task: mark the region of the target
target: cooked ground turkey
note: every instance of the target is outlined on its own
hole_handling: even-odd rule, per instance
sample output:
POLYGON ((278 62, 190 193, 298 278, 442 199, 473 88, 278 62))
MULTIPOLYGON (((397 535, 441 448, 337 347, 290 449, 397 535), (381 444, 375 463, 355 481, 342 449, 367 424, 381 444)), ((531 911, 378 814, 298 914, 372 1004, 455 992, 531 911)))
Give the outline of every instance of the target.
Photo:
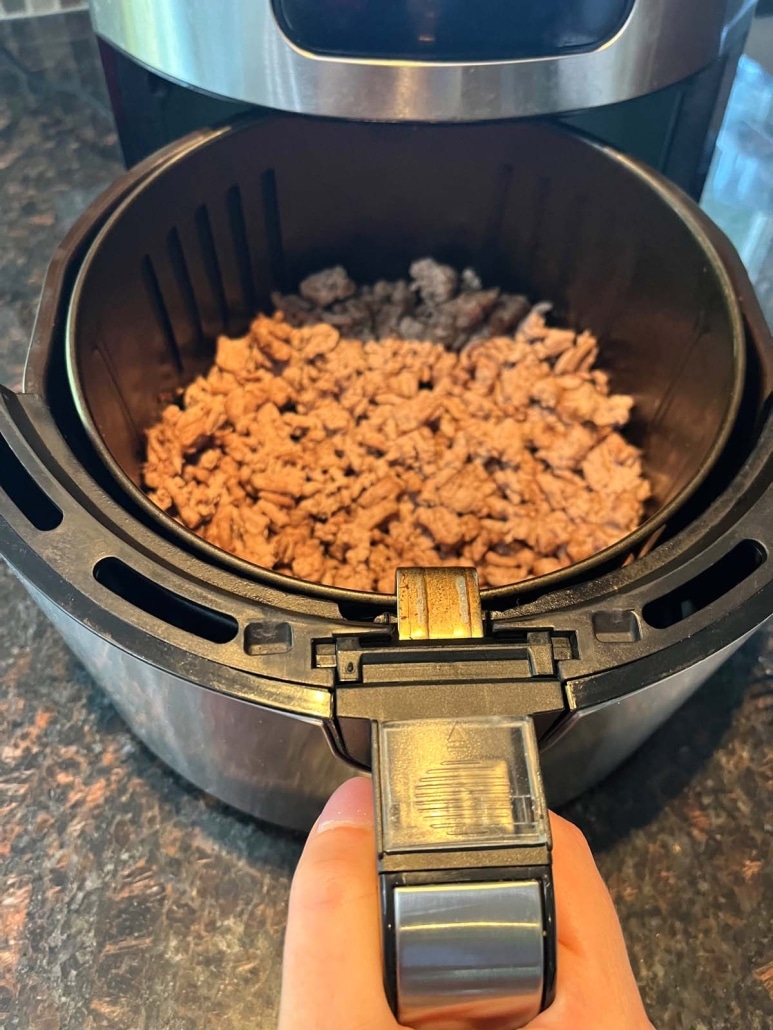
POLYGON ((531 308, 523 297, 482 289, 478 277, 425 259, 411 266, 411 280, 358 289, 341 267, 320 273, 301 283, 300 296, 275 297, 276 314, 258 316, 242 339, 219 338, 213 368, 188 386, 148 432, 143 483, 154 503, 206 540, 252 563, 306 580, 353 589, 393 592, 397 566, 475 566, 482 586, 500 586, 557 570, 611 545, 639 526, 650 488, 642 473, 640 454, 618 431, 629 421, 633 398, 610 393, 607 373, 595 368, 598 341, 589 333, 547 326, 548 304, 531 308))

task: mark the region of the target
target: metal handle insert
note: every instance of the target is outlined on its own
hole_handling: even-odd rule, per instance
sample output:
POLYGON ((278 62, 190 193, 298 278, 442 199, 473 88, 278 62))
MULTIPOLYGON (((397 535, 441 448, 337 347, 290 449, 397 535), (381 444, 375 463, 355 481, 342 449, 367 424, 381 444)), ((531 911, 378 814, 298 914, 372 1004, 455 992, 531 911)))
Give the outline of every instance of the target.
POLYGON ((395 888, 394 917, 395 968, 399 1020, 410 1026, 430 1026, 449 1021, 454 1025, 521 1026, 537 1016, 542 1006, 545 979, 543 899, 540 881, 531 880, 512 883, 474 883, 404 887, 395 888))
POLYGON ((374 739, 374 782, 377 796, 379 855, 388 990, 398 1019, 410 1027, 503 1030, 524 1025, 551 1001, 555 967, 555 945, 549 823, 539 773, 537 743, 531 718, 494 716, 463 719, 425 719, 380 724, 374 739))

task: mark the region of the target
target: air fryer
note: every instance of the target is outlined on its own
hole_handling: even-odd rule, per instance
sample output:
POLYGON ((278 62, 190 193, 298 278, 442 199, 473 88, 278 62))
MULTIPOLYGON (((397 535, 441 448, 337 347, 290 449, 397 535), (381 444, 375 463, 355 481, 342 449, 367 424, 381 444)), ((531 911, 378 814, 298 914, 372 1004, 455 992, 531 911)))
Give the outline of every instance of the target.
POLYGON ((602 778, 636 749, 773 611, 770 553, 773 497, 772 341, 745 272, 729 244, 675 184, 698 197, 754 6, 753 0, 495 0, 474 6, 464 0, 229 0, 226 11, 209 0, 93 0, 90 4, 124 155, 137 164, 90 207, 55 253, 46 278, 21 395, 0 388, 0 551, 138 736, 183 776, 237 808, 285 826, 308 829, 334 787, 353 774, 373 773, 386 992, 402 1023, 497 1030, 525 1024, 554 998, 557 950, 547 804, 559 805, 602 778), (360 282, 401 277, 412 260, 426 255, 480 272, 486 282, 553 302, 559 319, 597 334, 612 386, 637 401, 629 436, 641 448, 654 495, 641 528, 605 551, 549 576, 479 592, 472 570, 398 569, 394 595, 329 588, 261 569, 205 543, 151 504, 139 487, 144 435, 168 397, 210 365, 218 333, 241 334, 275 289, 292 291, 306 274, 339 262, 360 282))
MULTIPOLYGON (((400 1017, 419 1026, 426 1017, 427 955, 437 953, 433 919, 425 949, 411 946, 410 916, 440 890, 450 906, 475 888, 477 918, 494 895, 499 912, 526 913, 503 978, 471 966, 482 1004, 470 1025, 500 1010, 525 1021, 552 999, 556 960, 546 803, 559 804, 601 778, 645 740, 771 613, 771 339, 745 274, 726 240, 676 188, 627 157, 564 131, 530 123, 460 127, 356 124, 270 117, 188 137, 128 172, 85 214, 56 253, 48 275, 20 396, 3 391, 0 413, 0 542, 6 559, 137 733, 181 774, 236 807, 287 826, 308 827, 331 790, 355 770, 375 772, 388 987, 400 1017), (553 299, 563 320, 598 333, 613 386, 636 397, 635 439, 643 448, 656 499, 641 531, 589 561, 536 580, 477 594, 468 577, 441 582, 410 572, 397 597, 322 587, 261 570, 204 543, 148 503, 137 485, 143 431, 158 416, 162 397, 209 366, 217 333, 240 333, 274 288, 291 289, 309 272, 340 261, 361 281, 400 275, 413 257, 424 254, 479 269, 488 282, 553 299), (450 632, 403 633, 413 588, 443 603, 466 590, 468 608, 453 611, 450 632)), ((444 966, 432 972, 435 1008, 458 1002, 457 964, 476 932, 463 914, 443 946, 444 966)))

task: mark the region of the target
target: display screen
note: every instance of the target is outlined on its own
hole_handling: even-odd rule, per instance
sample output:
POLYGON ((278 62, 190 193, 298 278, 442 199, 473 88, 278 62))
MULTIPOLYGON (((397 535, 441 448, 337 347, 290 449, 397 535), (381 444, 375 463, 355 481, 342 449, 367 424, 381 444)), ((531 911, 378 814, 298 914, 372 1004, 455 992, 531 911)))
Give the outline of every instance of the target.
POLYGON ((551 56, 596 47, 611 37, 624 22, 633 4, 633 0, 273 0, 276 15, 285 34, 300 48, 321 54, 353 57, 483 61, 551 56))

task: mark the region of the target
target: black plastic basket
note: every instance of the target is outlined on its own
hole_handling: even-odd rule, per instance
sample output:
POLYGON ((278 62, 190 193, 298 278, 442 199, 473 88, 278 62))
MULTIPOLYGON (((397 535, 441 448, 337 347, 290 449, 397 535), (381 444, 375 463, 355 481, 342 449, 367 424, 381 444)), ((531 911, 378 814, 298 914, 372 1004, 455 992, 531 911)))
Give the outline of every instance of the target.
MULTIPOLYGON (((578 328, 590 328, 601 340, 600 366, 610 371, 613 387, 636 398, 630 437, 641 446, 654 497, 644 525, 609 549, 541 580, 545 588, 627 558, 677 513, 704 481, 728 440, 741 403, 745 366, 744 327, 728 274, 692 205, 674 189, 619 154, 574 135, 538 123, 455 127, 351 124, 274 117, 226 130, 160 164, 122 203, 103 226, 80 269, 69 308, 67 350, 70 384, 81 418, 104 465, 145 516, 219 564, 290 586, 288 577, 260 570, 206 543, 153 506, 138 488, 144 430, 158 417, 161 400, 209 367, 218 333, 241 334, 257 310, 270 308, 270 291, 291 289, 308 273, 339 262, 360 282, 403 276, 412 259, 428 254, 458 266, 473 265, 488 283, 553 300, 558 316, 578 328)), ((312 592, 341 599, 373 596, 308 584, 312 592)), ((533 582, 483 592, 490 599, 533 588, 533 582)))

